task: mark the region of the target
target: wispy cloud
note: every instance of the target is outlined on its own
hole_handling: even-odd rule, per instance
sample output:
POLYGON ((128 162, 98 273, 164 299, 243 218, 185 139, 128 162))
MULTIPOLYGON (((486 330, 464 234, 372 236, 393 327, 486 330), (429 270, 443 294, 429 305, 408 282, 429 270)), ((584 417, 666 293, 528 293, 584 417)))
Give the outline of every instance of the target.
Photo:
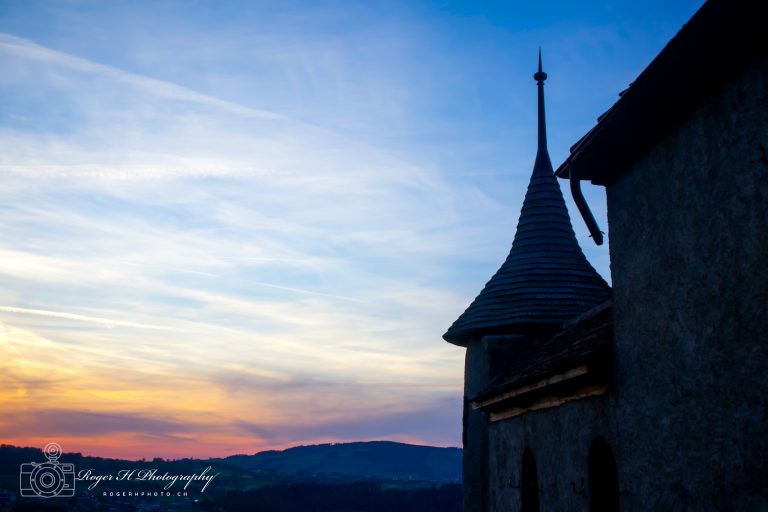
MULTIPOLYGON (((459 442, 463 353, 439 338, 507 255, 534 156, 535 92, 529 75, 540 38, 552 41, 548 93, 552 158, 556 160, 607 105, 572 85, 577 77, 599 76, 567 63, 609 62, 612 55, 628 63, 646 40, 604 21, 574 31, 561 24, 529 27, 543 7, 505 7, 515 11, 498 26, 465 12, 467 4, 438 9, 399 2, 331 8, 309 4, 209 3, 204 12, 181 3, 138 3, 129 8, 112 3, 82 5, 14 4, 0 22, 0 384, 0 407, 25 414, 0 420, 0 431, 20 443, 41 443, 56 430, 34 425, 58 423, 71 449, 123 455, 222 455, 305 442, 376 437, 455 445, 459 442), (77 436, 78 424, 91 425, 90 437, 77 436)), ((577 216, 572 219, 590 258, 607 275, 607 252, 591 248, 577 216)), ((598 81, 612 98, 620 87, 598 81)))
MULTIPOLYGON (((74 426, 87 420, 92 428, 94 450, 119 431, 123 447, 133 443, 137 451, 159 448, 164 436, 174 436, 177 453, 205 448, 217 453, 237 451, 257 429, 262 447, 281 446, 318 439, 364 438, 373 424, 390 425, 369 435, 405 440, 429 440, 422 423, 393 427, 428 407, 425 398, 455 395, 460 387, 461 354, 439 343, 439 331, 462 306, 461 298, 435 280, 443 274, 434 265, 461 244, 449 227, 459 216, 458 192, 436 172, 405 161, 390 152, 271 111, 249 108, 4 35, 0 37, 0 58, 25 67, 40 87, 78 112, 69 130, 34 130, 11 123, 0 127, 8 148, 0 159, 9 187, 2 193, 0 229, 10 237, 0 250, 0 280, 4 290, 26 290, 22 293, 0 293, 0 314, 12 334, 3 347, 10 365, 5 404, 31 403, 26 423, 59 422, 62 436, 75 435, 74 426), (33 355, 44 342, 51 360, 42 366, 33 355), (217 416, 218 428, 197 419, 198 413, 217 416), (284 424, 304 422, 305 430, 285 431, 284 424), (36 373, 46 372, 52 379, 35 384, 36 373), (183 398, 174 390, 187 389, 183 398)), ((455 428, 431 438, 446 444, 455 428)), ((40 438, 53 431, 28 428, 40 438)), ((481 238, 469 229, 463 239, 481 238)))
POLYGON ((353 302, 364 302, 360 300, 352 297, 331 294, 299 288, 278 285, 274 284, 250 280, 246 282, 260 286, 261 286, 294 292, 302 294, 314 295, 323 297, 327 297, 342 300, 353 302))
POLYGON ((283 117, 272 112, 247 107, 199 93, 179 85, 127 72, 112 66, 97 63, 39 45, 31 41, 5 33, 0 33, 0 51, 22 58, 78 72, 102 76, 140 89, 158 97, 180 101, 192 102, 214 107, 243 116, 270 119, 279 119, 283 117))
POLYGON ((166 326, 158 325, 153 325, 113 319, 88 316, 63 312, 33 309, 8 306, 0 306, 0 312, 51 317, 83 322, 92 323, 113 327, 117 326, 168 331, 179 331, 166 326))

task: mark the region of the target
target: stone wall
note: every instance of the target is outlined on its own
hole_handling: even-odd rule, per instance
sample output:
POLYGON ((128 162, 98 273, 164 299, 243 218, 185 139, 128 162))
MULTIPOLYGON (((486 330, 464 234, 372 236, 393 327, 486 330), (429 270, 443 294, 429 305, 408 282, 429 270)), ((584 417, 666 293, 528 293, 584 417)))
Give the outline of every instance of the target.
POLYGON ((616 424, 611 412, 611 399, 603 396, 568 403, 557 408, 529 412, 524 415, 494 423, 490 427, 489 446, 491 474, 490 482, 489 510, 504 511, 520 511, 520 477, 523 452, 527 446, 531 450, 536 460, 540 493, 541 511, 567 511, 588 510, 589 502, 587 493, 588 481, 588 456, 590 445, 596 436, 603 435, 614 448, 616 441, 616 424))
POLYGON ((463 458, 462 462, 464 511, 469 512, 487 510, 488 438, 488 419, 487 414, 472 409, 471 398, 475 396, 488 385, 489 369, 486 349, 481 340, 474 340, 467 345, 465 360, 463 427, 463 458))
POLYGON ((621 442, 616 446, 620 477, 629 491, 626 510, 768 510, 768 468, 766 398, 768 394, 768 188, 768 56, 763 55, 740 76, 721 88, 646 154, 620 179, 607 189, 617 368, 621 381, 615 397, 621 442))

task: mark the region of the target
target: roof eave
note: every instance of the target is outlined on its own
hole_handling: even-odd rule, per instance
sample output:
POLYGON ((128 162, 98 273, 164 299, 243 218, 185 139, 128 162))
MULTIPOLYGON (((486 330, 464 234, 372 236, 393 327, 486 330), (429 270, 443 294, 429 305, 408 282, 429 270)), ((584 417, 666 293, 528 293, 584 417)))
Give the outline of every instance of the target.
POLYGON ((550 336, 560 330, 565 324, 569 324, 576 319, 581 318, 582 315, 577 315, 561 321, 523 322, 516 322, 511 324, 491 325, 484 327, 470 328, 454 331, 450 329, 443 335, 443 339, 449 343, 459 346, 466 347, 475 340, 480 340, 486 336, 494 336, 517 335, 521 334, 539 336, 550 336))
POLYGON ((628 165, 664 134, 717 85, 740 69, 768 43, 768 31, 763 30, 768 20, 768 3, 727 0, 711 0, 705 4, 664 48, 589 133, 572 148, 572 154, 554 171, 559 178, 569 178, 571 166, 578 169, 579 179, 587 179, 598 185, 610 184, 627 169, 628 165))

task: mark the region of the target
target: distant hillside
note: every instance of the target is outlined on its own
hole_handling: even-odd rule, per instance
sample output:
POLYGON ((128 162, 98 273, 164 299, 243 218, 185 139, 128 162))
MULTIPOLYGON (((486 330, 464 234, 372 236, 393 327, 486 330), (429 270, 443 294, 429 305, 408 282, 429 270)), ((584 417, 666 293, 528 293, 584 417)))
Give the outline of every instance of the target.
POLYGON ((20 496, 20 465, 46 459, 39 448, 23 448, 0 444, 0 512, 11 511, 87 512, 157 510, 240 512, 244 510, 266 512, 334 512, 345 511, 368 512, 461 512, 462 490, 460 483, 461 450, 457 448, 439 448, 387 442, 362 442, 297 447, 285 450, 204 460, 198 459, 135 461, 83 456, 78 453, 64 453, 59 461, 73 464, 78 471, 88 469, 105 474, 115 474, 122 469, 136 470, 149 469, 181 475, 199 473, 211 465, 217 480, 203 493, 193 486, 192 497, 163 497, 143 496, 143 492, 161 489, 165 482, 103 480, 95 491, 88 490, 85 482, 78 482, 74 499, 53 500, 49 503, 43 498, 20 496), (110 493, 127 493, 129 497, 114 498, 110 493))
POLYGON ((250 455, 234 455, 220 461, 251 471, 265 471, 292 474, 336 474, 354 477, 381 479, 402 479, 449 482, 457 482, 461 480, 461 460, 462 452, 460 448, 444 448, 414 445, 385 441, 362 442, 327 444, 293 447, 282 451, 265 451, 250 455))

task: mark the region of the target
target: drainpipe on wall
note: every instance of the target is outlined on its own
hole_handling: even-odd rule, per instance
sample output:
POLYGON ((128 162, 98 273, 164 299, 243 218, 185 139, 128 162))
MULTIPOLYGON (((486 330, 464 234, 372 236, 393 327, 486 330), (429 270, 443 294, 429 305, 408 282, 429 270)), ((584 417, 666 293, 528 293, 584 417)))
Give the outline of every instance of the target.
POLYGON ((582 193, 580 185, 581 181, 575 173, 573 166, 569 164, 569 173, 570 189, 574 200, 583 218, 591 236, 597 245, 602 245, 603 241, 603 234, 600 230, 588 205, 582 193))

